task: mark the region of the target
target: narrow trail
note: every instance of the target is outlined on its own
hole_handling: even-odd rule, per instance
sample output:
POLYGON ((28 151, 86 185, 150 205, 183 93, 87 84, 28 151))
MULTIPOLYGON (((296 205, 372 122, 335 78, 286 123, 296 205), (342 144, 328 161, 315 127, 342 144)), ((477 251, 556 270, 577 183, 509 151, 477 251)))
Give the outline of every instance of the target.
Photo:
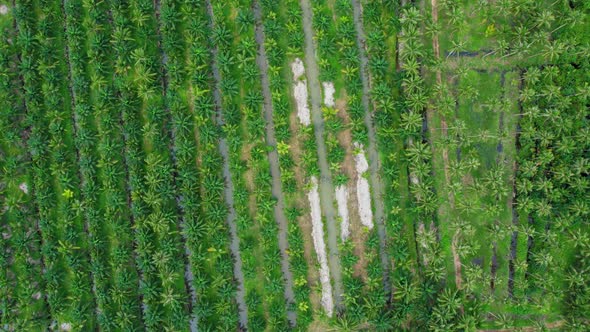
MULTIPOLYGON (((186 228, 186 222, 184 217, 185 209, 180 194, 176 194, 175 198, 177 211, 180 220, 179 229, 181 237, 182 246, 184 250, 183 260, 184 268, 184 276, 185 290, 187 290, 190 296, 189 307, 190 319, 189 324, 191 332, 197 332, 197 321, 198 317, 193 312, 196 307, 197 299, 196 289, 193 284, 194 280, 191 264, 190 257, 192 257, 192 253, 188 245, 188 241, 185 230, 186 228)), ((162 45, 163 41, 162 30, 161 7, 161 0, 155 0, 155 8, 157 24, 158 48, 161 54, 160 60, 162 65, 161 82, 165 100, 168 93, 168 75, 167 64, 169 58, 162 45)), ((177 177, 178 176, 177 147, 177 140, 176 129, 173 124, 170 128, 171 149, 170 149, 172 162, 174 167, 173 177, 174 187, 179 188, 177 177)), ((166 111, 169 115, 171 120, 173 117, 170 108, 166 104, 166 111)))
MULTIPOLYGON (((457 251, 457 246, 459 239, 459 229, 453 236, 451 246, 451 250, 453 258, 453 262, 455 279, 455 284, 458 290, 462 288, 462 266, 460 257, 457 251)), ((443 168, 445 180, 445 186, 447 189, 450 185, 449 154, 447 147, 443 147, 442 150, 443 168)), ((438 32, 433 35, 432 42, 435 58, 440 60, 440 48, 438 32)), ((438 24, 438 4, 437 0, 431 0, 431 13, 433 24, 438 24)), ((442 134, 444 141, 448 136, 448 126, 444 115, 440 113, 440 125, 442 129, 442 134)), ((448 190, 448 196, 449 206, 452 211, 455 207, 455 198, 451 190, 448 190)), ((442 73, 440 69, 435 72, 437 85, 442 85, 442 73)), ((431 129, 431 136, 433 136, 434 131, 431 129)), ((432 115, 428 118, 432 119, 432 115)))
POLYGON ((262 14, 259 2, 255 0, 253 6, 255 21, 255 38, 258 45, 258 52, 256 57, 256 61, 260 70, 262 90, 264 101, 263 105, 265 122, 266 138, 266 144, 272 148, 268 153, 268 158, 270 165, 270 170, 272 179, 271 186, 272 195, 276 200, 274 207, 274 215, 275 219, 278 224, 278 233, 279 247, 281 254, 281 268, 285 283, 284 294, 288 309, 287 314, 290 325, 295 327, 296 323, 296 312, 289 308, 295 303, 293 287, 293 277, 290 267, 288 256, 288 230, 287 219, 285 213, 285 205, 280 173, 279 160, 273 115, 272 94, 270 88, 270 83, 268 75, 268 60, 264 43, 266 39, 262 19, 262 14))
POLYGON ((338 244, 338 240, 339 234, 336 219, 337 213, 334 204, 335 200, 334 191, 329 164, 327 158, 327 151, 324 136, 324 122, 321 108, 322 100, 319 78, 319 70, 316 57, 316 47, 314 43, 313 20, 312 8, 309 0, 300 0, 302 12, 302 20, 305 39, 305 62, 311 100, 312 114, 312 120, 317 147, 318 160, 320 169, 320 176, 319 187, 322 213, 326 219, 329 254, 329 264, 334 286, 334 304, 338 312, 343 309, 342 304, 343 289, 338 244))
MULTIPOLYGON (((457 251, 458 241, 459 243, 460 230, 457 230, 453 236, 451 246, 451 250, 453 258, 453 262, 455 277, 455 284, 458 290, 462 288, 462 266, 461 259, 457 251)), ((453 97, 455 100, 454 114, 456 120, 459 118, 459 105, 458 96, 453 92, 453 97)), ((460 162, 461 158, 461 148, 459 143, 455 151, 457 162, 460 162)), ((452 89, 458 92, 459 79, 458 77, 452 80, 452 89)))
MULTIPOLYGON (((239 238, 237 233, 236 218, 237 215, 234 206, 234 188, 229 165, 229 150, 227 141, 224 137, 220 137, 219 142, 219 151, 222 157, 223 161, 222 171, 225 183, 224 191, 224 195, 228 209, 227 222, 230 232, 230 250, 234 259, 234 276, 237 282, 237 291, 236 297, 239 314, 239 323, 244 330, 248 325, 248 316, 245 298, 244 279, 242 268, 242 261, 239 247, 239 238)), ((221 82, 221 75, 219 70, 217 58, 218 56, 218 48, 212 45, 211 49, 212 57, 212 69, 214 81, 214 87, 213 92, 215 107, 215 122, 220 127, 224 125, 222 106, 221 90, 220 86, 221 82)), ((206 0, 207 11, 210 21, 210 28, 212 32, 215 28, 215 19, 211 0, 206 0)))
MULTIPOLYGON (((523 107, 522 102, 519 98, 518 105, 518 113, 519 113, 514 134, 514 148, 515 158, 512 165, 513 176, 512 183, 512 202, 511 206, 512 218, 512 223, 515 228, 511 235, 509 267, 508 288, 508 295, 511 300, 514 296, 515 272, 515 262, 517 258, 518 235, 519 217, 517 207, 518 199, 518 195, 516 179, 519 167, 517 159, 518 153, 521 147, 520 142, 521 127, 520 125, 523 115, 523 107)), ((524 76, 521 71, 519 78, 518 92, 522 91, 523 88, 524 76)), ((527 264, 528 262, 528 250, 530 249, 532 238, 528 237, 527 258, 527 264)))
POLYGON ((477 57, 481 55, 490 55, 494 53, 494 51, 490 49, 480 49, 482 50, 474 51, 463 51, 455 52, 453 51, 449 52, 445 52, 445 56, 448 57, 477 57))
MULTIPOLYGON (((504 112, 502 108, 499 115, 498 132, 498 137, 500 137, 497 144, 496 149, 497 154, 496 159, 496 164, 500 164, 505 162, 504 149, 502 139, 502 133, 504 129, 504 112)), ((495 291, 497 271, 498 271, 498 246, 497 241, 493 241, 493 250, 491 266, 491 277, 490 286, 493 294, 494 290, 495 291)), ((502 102, 505 98, 505 73, 502 72, 500 86, 501 84, 501 94, 500 99, 502 102)), ((496 224, 500 223, 496 218, 495 223, 496 224)), ((499 197, 496 197, 496 200, 499 200, 499 197)))
MULTIPOLYGON (((442 149, 443 166, 444 166, 445 183, 448 188, 450 181, 450 176, 448 154, 448 150, 445 146, 442 149)), ((437 60, 440 60, 440 49, 438 33, 434 33, 432 40, 432 46, 434 51, 434 55, 437 60)), ((436 25, 438 22, 438 5, 437 0, 431 0, 431 14, 433 22, 436 25)), ((448 127, 445 116, 440 113, 440 117, 442 132, 443 139, 446 139, 448 136, 448 127)), ((451 191, 448 191, 448 197, 451 209, 454 209, 455 203, 454 196, 451 191)), ((435 74, 436 74, 436 82, 438 86, 442 85, 442 74, 440 69, 438 69, 435 74)), ((429 110, 432 114, 435 110, 429 110)), ((433 135, 433 131, 431 129, 431 136, 433 135)), ((432 115, 429 115, 430 119, 432 119, 432 115)))
POLYGON ((391 291, 390 279, 389 277, 392 267, 389 260, 387 252, 387 237, 385 225, 385 218, 383 198, 384 188, 379 171, 381 168, 379 154, 377 146, 377 138, 372 109, 370 103, 370 74, 368 68, 369 61, 366 50, 366 39, 363 25, 362 10, 360 0, 352 0, 353 8, 353 17, 356 30, 356 40, 359 51, 360 59, 360 70, 363 89, 362 102, 364 109, 364 120, 367 130, 369 143, 368 147, 370 182, 373 195, 374 209, 374 217, 376 222, 380 243, 380 256, 383 269, 383 286, 388 296, 391 291))

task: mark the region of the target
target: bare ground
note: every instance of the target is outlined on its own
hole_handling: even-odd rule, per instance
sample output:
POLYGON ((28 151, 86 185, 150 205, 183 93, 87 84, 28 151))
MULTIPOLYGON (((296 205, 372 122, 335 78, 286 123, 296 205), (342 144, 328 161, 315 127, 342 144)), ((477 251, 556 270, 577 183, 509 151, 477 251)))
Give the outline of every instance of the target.
MULTIPOLYGON (((255 176, 254 171, 252 167, 248 167, 243 173, 244 178, 247 190, 251 193, 255 191, 256 187, 254 176, 255 176)), ((242 145, 240 155, 242 161, 248 162, 251 157, 251 151, 255 144, 253 143, 246 143, 242 145)), ((254 217, 257 209, 256 204, 256 199, 255 195, 251 194, 248 199, 248 209, 252 217, 254 217)))
POLYGON ((338 133, 338 139, 339 143, 345 150, 345 157, 344 161, 341 165, 343 171, 349 179, 347 187, 349 192, 348 201, 350 228, 350 238, 353 243, 354 253, 359 259, 357 263, 354 267, 353 275, 362 278, 365 282, 367 278, 366 267, 368 263, 365 251, 365 243, 367 239, 367 235, 364 231, 364 227, 361 223, 358 204, 356 181, 359 175, 356 171, 355 164, 351 130, 348 126, 351 120, 346 110, 346 98, 341 98, 336 101, 336 109, 338 109, 338 116, 342 119, 346 126, 346 128, 338 133))
MULTIPOLYGON (((447 147, 442 147, 442 154, 444 168, 445 180, 446 185, 448 188, 450 181, 448 151, 447 147)), ((438 33, 434 33, 432 40, 432 45, 436 59, 440 59, 440 50, 438 33)), ((435 25, 438 21, 438 9, 437 0, 431 0, 432 19, 435 25)), ((440 113, 441 126, 443 139, 446 139, 448 135, 448 126, 444 115, 440 113)), ((440 69, 435 72, 436 78, 436 82, 439 87, 442 83, 442 74, 440 69)), ((454 208, 454 197, 450 191, 448 191, 448 197, 451 208, 454 208)), ((434 110, 429 107, 428 112, 429 123, 432 123, 433 114, 434 110)), ((431 133, 431 137, 435 137, 435 129, 433 125, 430 125, 431 133)))
POLYGON ((298 217, 298 224, 300 228, 304 242, 304 256, 308 265, 308 272, 307 281, 310 287, 310 300, 313 312, 321 310, 321 295, 316 286, 319 285, 319 273, 317 267, 317 259, 315 258, 312 235, 312 224, 310 214, 306 212, 309 210, 309 205, 306 200, 304 187, 306 186, 305 173, 301 166, 302 160, 302 148, 299 133, 298 135, 299 122, 296 111, 291 113, 290 118, 290 128, 292 136, 290 142, 290 151, 295 165, 294 169, 295 177, 297 183, 298 193, 296 200, 297 207, 305 212, 298 217))
POLYGON ((369 163, 371 192, 374 209, 374 218, 379 238, 379 244, 380 248, 379 253, 383 270, 383 286, 386 293, 391 294, 391 287, 389 278, 390 272, 393 268, 392 260, 387 253, 388 243, 388 237, 386 231, 385 221, 386 217, 383 199, 385 188, 379 172, 381 168, 379 154, 377 146, 377 134, 373 117, 370 94, 371 86, 371 75, 368 69, 369 61, 367 54, 364 28, 362 16, 363 16, 361 2, 357 0, 352 0, 353 12, 353 16, 356 32, 356 41, 360 58, 361 78, 363 90, 362 99, 363 106, 365 110, 364 121, 367 131, 368 141, 368 155, 369 163))
POLYGON ((335 206, 335 195, 331 172, 327 157, 327 149, 324 137, 324 122, 321 108, 322 100, 320 83, 319 78, 319 66, 317 62, 316 55, 315 35, 313 27, 313 13, 312 6, 309 0, 300 0, 300 5, 302 12, 302 21, 304 33, 305 47, 305 60, 307 71, 308 87, 310 94, 312 119, 318 159, 318 163, 320 170, 319 192, 321 200, 321 206, 322 214, 326 221, 327 237, 327 246, 329 250, 329 266, 333 284, 334 296, 334 305, 337 312, 341 312, 343 308, 343 299, 344 289, 342 281, 342 275, 338 243, 339 232, 336 220, 337 212, 335 206))

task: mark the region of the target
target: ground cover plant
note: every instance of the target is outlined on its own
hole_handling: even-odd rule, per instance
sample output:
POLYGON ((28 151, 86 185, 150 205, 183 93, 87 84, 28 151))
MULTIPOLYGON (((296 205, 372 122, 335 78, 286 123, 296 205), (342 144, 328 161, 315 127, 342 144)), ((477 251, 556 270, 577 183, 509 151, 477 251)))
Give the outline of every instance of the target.
POLYGON ((586 1, 462 0, 86 0, 0 0, 0 331, 588 331, 590 327, 590 122, 590 4, 586 1))

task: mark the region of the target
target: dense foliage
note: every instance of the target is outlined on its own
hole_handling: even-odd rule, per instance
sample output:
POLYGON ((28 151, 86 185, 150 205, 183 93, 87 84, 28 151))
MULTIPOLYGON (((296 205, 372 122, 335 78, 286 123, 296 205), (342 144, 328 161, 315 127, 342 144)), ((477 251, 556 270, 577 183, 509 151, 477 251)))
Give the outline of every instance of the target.
POLYGON ((507 0, 498 1, 420 0, 63 0, 0 0, 0 331, 288 331, 468 331, 502 329, 588 331, 590 321, 590 2, 582 0, 559 1, 507 0), (305 124, 298 111, 295 84, 304 84, 312 124, 305 124), (362 223, 360 180, 370 183, 368 207, 373 217, 371 226, 362 223), (313 186, 319 182, 321 217, 313 220, 313 186), (347 225, 334 192, 346 188, 347 225), (330 273, 327 292, 320 273, 330 273), (305 66, 297 79, 293 63, 305 66), (320 260, 323 245, 329 268, 320 260), (325 307, 334 301, 334 312, 325 307))

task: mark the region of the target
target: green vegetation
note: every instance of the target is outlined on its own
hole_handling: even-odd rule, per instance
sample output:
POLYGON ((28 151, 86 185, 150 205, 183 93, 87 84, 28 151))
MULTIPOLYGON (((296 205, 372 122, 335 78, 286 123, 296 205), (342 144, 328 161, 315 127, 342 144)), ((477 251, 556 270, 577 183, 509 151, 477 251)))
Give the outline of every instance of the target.
POLYGON ((417 331, 544 330, 586 331, 590 329, 590 13, 589 1, 329 0, 67 0, 0 0, 0 331, 417 331), (369 207, 358 197, 361 179, 370 186, 369 207), (298 113, 300 102, 307 102, 311 125, 298 113), (347 224, 342 216, 343 188, 347 190, 347 224), (362 221, 368 207, 372 215, 371 228, 362 221), (296 86, 307 88, 305 99, 297 98, 296 86), (304 65, 298 78, 292 65, 297 62, 304 65), (319 203, 310 189, 319 182, 319 203), (332 83, 334 104, 326 100, 332 83), (363 151, 369 166, 359 167, 363 151))

